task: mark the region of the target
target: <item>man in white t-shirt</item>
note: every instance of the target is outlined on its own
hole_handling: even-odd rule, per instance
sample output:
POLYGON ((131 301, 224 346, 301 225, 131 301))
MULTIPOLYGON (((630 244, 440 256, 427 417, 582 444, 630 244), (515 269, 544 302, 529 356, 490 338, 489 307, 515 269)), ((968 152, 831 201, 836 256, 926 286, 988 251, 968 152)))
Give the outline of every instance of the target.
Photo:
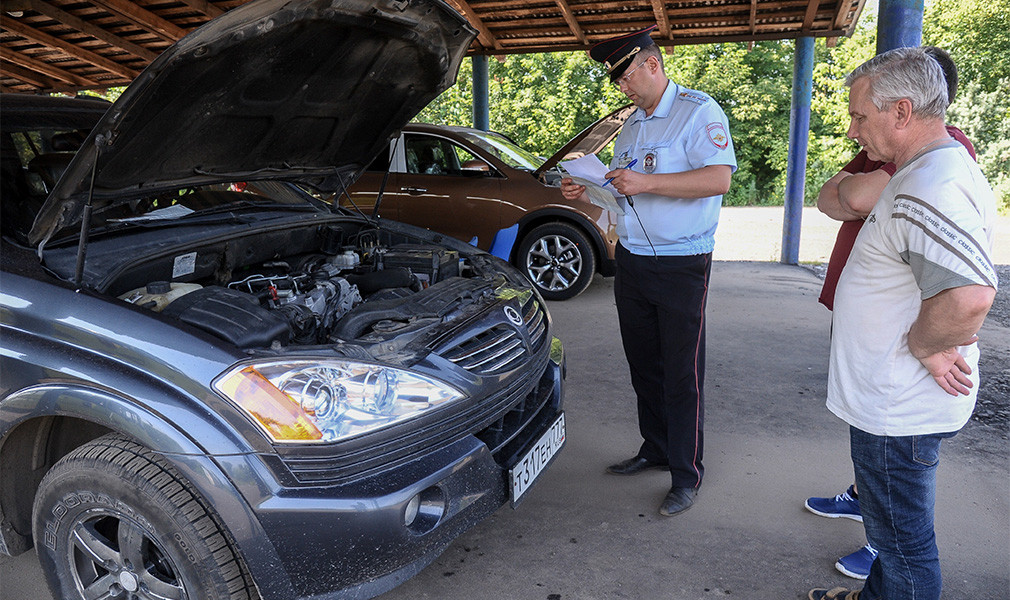
POLYGON ((942 586, 933 525, 935 474, 941 439, 953 436, 969 419, 977 396, 979 354, 976 335, 994 299, 998 280, 991 259, 996 208, 992 190, 963 145, 951 139, 943 126, 948 93, 940 66, 920 48, 902 48, 878 55, 849 74, 851 124, 848 135, 858 141, 872 158, 899 166, 860 231, 837 288, 834 305, 827 407, 850 425, 851 451, 867 539, 879 552, 862 591, 814 589, 808 594, 809 600, 906 600, 938 600, 942 586))

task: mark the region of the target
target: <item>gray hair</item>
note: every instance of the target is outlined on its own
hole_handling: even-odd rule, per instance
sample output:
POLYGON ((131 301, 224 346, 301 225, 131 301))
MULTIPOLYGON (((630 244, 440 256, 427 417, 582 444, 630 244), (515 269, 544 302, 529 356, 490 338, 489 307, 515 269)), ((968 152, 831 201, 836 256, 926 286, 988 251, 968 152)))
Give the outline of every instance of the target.
POLYGON ((921 48, 899 48, 878 55, 862 64, 849 74, 846 79, 846 86, 851 87, 856 80, 863 78, 869 78, 869 98, 876 108, 882 111, 901 99, 908 99, 911 103, 913 113, 921 118, 943 118, 949 102, 947 85, 943 71, 937 61, 921 48))

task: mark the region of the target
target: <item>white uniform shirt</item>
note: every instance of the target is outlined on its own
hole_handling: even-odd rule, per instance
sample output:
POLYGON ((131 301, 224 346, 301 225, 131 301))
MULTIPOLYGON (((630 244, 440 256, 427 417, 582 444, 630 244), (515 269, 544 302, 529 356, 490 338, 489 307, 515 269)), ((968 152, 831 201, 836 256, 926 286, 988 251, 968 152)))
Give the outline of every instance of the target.
POLYGON ((857 429, 879 436, 910 436, 958 431, 969 419, 977 396, 979 347, 975 344, 958 349, 972 369, 972 393, 955 397, 946 393, 908 349, 907 336, 924 300, 946 289, 975 284, 997 287, 997 277, 991 259, 996 210, 995 198, 979 167, 960 143, 952 141, 909 161, 895 173, 863 226, 839 280, 834 304, 827 408, 857 429))
MULTIPOLYGON (((616 140, 611 169, 624 168, 633 160, 638 160, 631 170, 643 173, 678 173, 713 165, 730 165, 735 172, 737 165, 726 116, 717 103, 706 94, 684 88, 670 81, 656 109, 649 117, 640 107, 628 120, 616 140)), ((633 196, 634 208, 627 207, 625 200, 620 199, 626 213, 619 220, 617 231, 623 246, 635 254, 652 256, 654 249, 657 255, 694 255, 712 252, 722 196, 693 199, 682 199, 644 193, 633 196)))

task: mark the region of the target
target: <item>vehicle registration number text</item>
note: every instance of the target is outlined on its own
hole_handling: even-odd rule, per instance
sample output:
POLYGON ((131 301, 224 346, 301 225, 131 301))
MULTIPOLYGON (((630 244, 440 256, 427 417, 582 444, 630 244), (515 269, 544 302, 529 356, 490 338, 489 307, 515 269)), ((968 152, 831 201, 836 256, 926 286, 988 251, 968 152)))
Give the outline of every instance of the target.
POLYGON ((514 508, 522 496, 531 486, 564 444, 566 438, 565 417, 563 413, 541 437, 523 456, 510 471, 511 491, 511 503, 514 508))

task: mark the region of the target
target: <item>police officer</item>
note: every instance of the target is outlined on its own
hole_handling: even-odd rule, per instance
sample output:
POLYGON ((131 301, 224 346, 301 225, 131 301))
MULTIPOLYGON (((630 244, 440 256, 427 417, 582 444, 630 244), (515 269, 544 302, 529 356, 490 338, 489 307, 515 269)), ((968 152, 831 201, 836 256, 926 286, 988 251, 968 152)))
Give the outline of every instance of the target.
MULTIPOLYGON (((608 178, 613 177, 612 186, 626 198, 620 201, 626 213, 619 220, 615 295, 623 343, 637 400, 639 426, 643 442, 635 456, 606 468, 610 474, 629 476, 651 469, 669 469, 673 484, 659 508, 660 515, 672 516, 692 507, 703 479, 703 393, 705 354, 705 311, 715 233, 723 194, 728 190, 736 161, 725 113, 709 95, 677 85, 667 78, 659 48, 651 38, 652 27, 602 42, 590 49, 591 58, 604 64, 611 80, 637 107, 617 137, 608 178)), ((560 188, 567 200, 586 199, 584 187, 565 177, 560 188)))

